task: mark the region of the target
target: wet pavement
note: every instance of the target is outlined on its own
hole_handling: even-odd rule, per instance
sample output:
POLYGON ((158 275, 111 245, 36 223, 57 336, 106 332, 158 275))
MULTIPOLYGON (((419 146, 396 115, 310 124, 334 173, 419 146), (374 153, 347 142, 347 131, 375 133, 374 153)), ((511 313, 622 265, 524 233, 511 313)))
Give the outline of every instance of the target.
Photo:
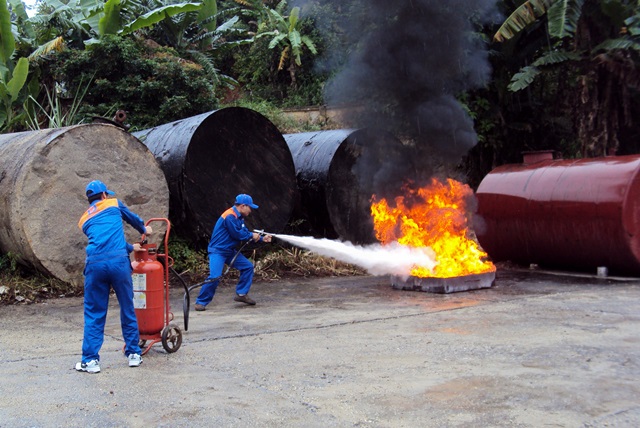
POLYGON ((47 427, 70 426, 122 427, 154 426, 295 427, 602 427, 640 427, 640 279, 626 278, 611 279, 534 271, 498 270, 493 288, 448 294, 393 290, 388 277, 364 277, 305 279, 255 283, 250 294, 258 303, 255 307, 233 302, 233 287, 223 285, 205 312, 189 312, 189 330, 185 332, 182 311, 183 289, 175 283, 170 294, 175 325, 182 330, 182 344, 175 353, 167 353, 160 342, 151 346, 140 368, 129 368, 123 355, 116 298, 112 296, 99 374, 77 373, 73 368, 80 355, 82 339, 82 298, 62 298, 37 304, 0 307, 0 427, 47 427))

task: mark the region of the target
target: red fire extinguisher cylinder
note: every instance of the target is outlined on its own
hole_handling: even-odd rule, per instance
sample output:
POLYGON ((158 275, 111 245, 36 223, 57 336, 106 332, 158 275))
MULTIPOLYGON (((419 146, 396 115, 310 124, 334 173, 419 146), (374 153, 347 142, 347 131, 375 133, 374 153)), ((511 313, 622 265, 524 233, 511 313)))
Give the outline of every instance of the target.
POLYGON ((134 260, 132 263, 133 273, 132 273, 134 297, 134 304, 140 335, 156 335, 161 332, 165 325, 164 302, 164 266, 157 259, 157 249, 155 244, 142 244, 140 251, 134 251, 134 260))

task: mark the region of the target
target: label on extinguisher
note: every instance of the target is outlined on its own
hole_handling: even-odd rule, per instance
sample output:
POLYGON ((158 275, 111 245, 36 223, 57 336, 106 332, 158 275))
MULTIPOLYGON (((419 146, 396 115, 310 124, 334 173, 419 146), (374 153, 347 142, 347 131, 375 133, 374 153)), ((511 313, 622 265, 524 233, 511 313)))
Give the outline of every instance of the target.
POLYGON ((133 293, 134 309, 146 309, 146 292, 147 288, 146 279, 146 274, 137 274, 132 274, 133 289, 133 293))

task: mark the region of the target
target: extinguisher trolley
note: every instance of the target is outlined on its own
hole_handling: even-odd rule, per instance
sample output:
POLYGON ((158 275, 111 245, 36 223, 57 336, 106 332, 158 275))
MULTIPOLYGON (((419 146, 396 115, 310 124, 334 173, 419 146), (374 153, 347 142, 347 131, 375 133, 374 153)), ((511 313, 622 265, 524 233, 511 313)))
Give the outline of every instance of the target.
POLYGON ((174 317, 170 310, 169 295, 169 268, 174 264, 168 253, 168 242, 170 230, 170 223, 168 219, 160 218, 152 218, 147 221, 146 225, 155 222, 166 222, 166 231, 163 242, 164 253, 158 253, 157 245, 148 243, 146 236, 142 235, 140 251, 134 251, 134 260, 132 264, 133 270, 132 274, 134 298, 134 306, 138 324, 140 337, 140 345, 143 355, 147 353, 152 345, 161 341, 164 349, 169 353, 175 352, 180 348, 182 341, 182 332, 175 324, 171 323, 174 317))

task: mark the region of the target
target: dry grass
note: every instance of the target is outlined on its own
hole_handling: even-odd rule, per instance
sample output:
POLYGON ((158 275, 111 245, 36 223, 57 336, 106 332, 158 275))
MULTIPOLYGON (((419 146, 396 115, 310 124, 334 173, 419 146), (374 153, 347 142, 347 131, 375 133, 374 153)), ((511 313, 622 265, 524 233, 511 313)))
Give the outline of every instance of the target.
POLYGON ((299 249, 294 247, 290 249, 283 248, 277 252, 273 252, 256 261, 255 266, 255 275, 258 279, 267 281, 290 277, 313 277, 336 276, 353 276, 367 274, 364 270, 358 267, 314 254, 308 251, 299 249))
MULTIPOLYGON (((314 254, 308 251, 296 248, 276 247, 267 247, 252 251, 246 251, 242 253, 254 263, 254 281, 275 281, 280 279, 335 276, 354 276, 365 275, 366 271, 358 267, 314 254)), ((189 286, 203 282, 208 276, 208 258, 204 252, 195 257, 190 259, 190 268, 185 270, 176 270, 182 279, 174 278, 170 279, 172 286, 182 286, 182 280, 189 286)), ((222 286, 236 283, 239 277, 239 271, 231 269, 223 277, 220 282, 222 286)))
POLYGON ((0 304, 31 303, 37 302, 52 298, 70 297, 82 295, 83 290, 55 278, 48 277, 44 275, 22 267, 11 270, 7 269, 0 271, 0 304))

